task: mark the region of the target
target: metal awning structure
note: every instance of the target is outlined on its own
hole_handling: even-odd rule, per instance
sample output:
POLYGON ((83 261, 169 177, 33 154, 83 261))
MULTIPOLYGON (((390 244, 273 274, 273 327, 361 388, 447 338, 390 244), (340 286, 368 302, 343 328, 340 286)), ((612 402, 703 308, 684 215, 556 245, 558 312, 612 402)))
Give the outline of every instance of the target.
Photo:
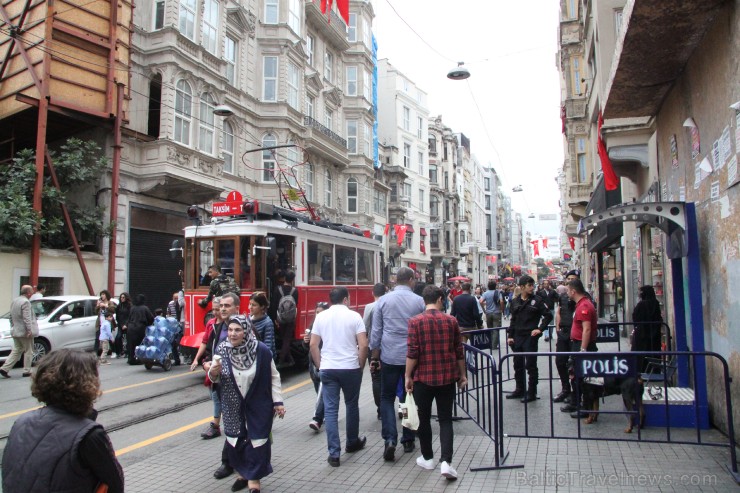
POLYGON ((610 225, 628 222, 636 222, 649 224, 662 230, 667 236, 666 254, 670 260, 688 256, 688 245, 686 235, 686 215, 684 202, 653 202, 646 203, 620 204, 583 218, 579 222, 577 233, 581 234, 599 228, 606 228, 610 225))

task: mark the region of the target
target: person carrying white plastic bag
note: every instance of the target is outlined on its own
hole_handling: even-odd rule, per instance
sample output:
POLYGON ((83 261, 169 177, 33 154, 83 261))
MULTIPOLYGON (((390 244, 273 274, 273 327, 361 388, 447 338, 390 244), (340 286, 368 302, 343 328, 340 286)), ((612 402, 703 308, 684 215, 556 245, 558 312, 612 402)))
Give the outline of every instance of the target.
POLYGON ((406 361, 405 388, 408 394, 406 401, 408 416, 401 424, 413 426, 411 413, 416 409, 418 422, 417 431, 422 455, 415 461, 420 468, 431 470, 435 468, 432 445, 431 416, 432 401, 436 402, 440 431, 441 454, 440 468, 442 476, 449 480, 457 480, 457 472, 451 467, 454 435, 452 424, 452 412, 455 398, 456 388, 463 389, 467 384, 462 338, 457 320, 441 311, 443 306, 444 294, 440 287, 428 285, 422 293, 426 308, 423 313, 410 319, 408 326, 407 357, 406 361))
POLYGON ((405 402, 401 404, 401 410, 403 415, 402 426, 411 430, 417 431, 420 423, 417 406, 414 398, 413 393, 409 392, 406 396, 405 402))

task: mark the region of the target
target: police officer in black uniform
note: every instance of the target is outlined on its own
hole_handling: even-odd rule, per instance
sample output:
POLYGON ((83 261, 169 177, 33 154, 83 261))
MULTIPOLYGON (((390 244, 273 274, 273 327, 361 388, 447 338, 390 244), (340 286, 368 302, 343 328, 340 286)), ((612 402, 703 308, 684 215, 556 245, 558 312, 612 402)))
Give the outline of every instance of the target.
MULTIPOLYGON (((570 334, 575 306, 575 302, 568 297, 567 290, 558 296, 558 306, 555 317, 555 322, 557 334, 556 347, 556 352, 569 352, 571 348, 570 334)), ((553 402, 557 403, 564 402, 570 403, 571 394, 574 394, 569 376, 568 361, 568 356, 556 356, 555 361, 562 388, 561 392, 557 396, 553 398, 553 402)), ((571 270, 566 275, 566 279, 569 283, 572 280, 580 278, 580 270, 571 270)))
MULTIPOLYGON (((511 301, 511 315, 510 327, 507 331, 509 344, 514 352, 537 352, 539 338, 552 320, 553 315, 541 297, 534 294, 534 279, 526 274, 517 281, 522 293, 511 301)), ((516 388, 514 392, 505 397, 508 399, 521 398, 521 402, 525 403, 536 400, 536 389, 538 382, 537 356, 524 357, 514 356, 514 362, 516 388), (525 384, 525 367, 529 377, 528 388, 525 384)))

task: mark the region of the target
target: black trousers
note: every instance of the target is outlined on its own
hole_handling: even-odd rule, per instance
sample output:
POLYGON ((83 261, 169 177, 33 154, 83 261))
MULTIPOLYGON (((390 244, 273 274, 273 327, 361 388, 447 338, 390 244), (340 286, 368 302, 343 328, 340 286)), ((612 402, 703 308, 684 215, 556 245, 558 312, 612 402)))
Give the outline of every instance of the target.
MULTIPOLYGON (((569 357, 560 355, 555 358, 556 367, 561 383, 562 391, 568 393, 572 392, 571 386, 571 382, 569 377, 568 362, 569 357)), ((560 329, 557 332, 556 351, 558 353, 571 351, 570 331, 568 327, 567 331, 560 329)))
POLYGON ((143 327, 142 329, 134 328, 129 327, 127 331, 128 357, 128 364, 136 364, 135 351, 136 346, 140 345, 145 335, 145 330, 143 327))
MULTIPOLYGON (((525 383, 525 369, 529 378, 529 391, 535 394, 538 381, 538 369, 536 356, 514 356, 514 369, 516 385, 516 390, 521 391, 527 391, 527 386, 525 383)), ((539 336, 535 337, 528 335, 515 335, 512 350, 514 353, 525 352, 529 352, 533 353, 538 351, 538 346, 539 336)))
POLYGON ((441 461, 445 461, 449 464, 452 460, 454 436, 452 420, 452 414, 455 396, 455 383, 439 386, 431 386, 418 382, 414 382, 413 395, 417 405, 420 423, 417 431, 422 455, 426 461, 433 458, 431 419, 432 401, 436 402, 437 413, 440 429, 441 461))
MULTIPOLYGON (((586 409, 592 409, 592 402, 588 402, 583 399, 583 392, 582 379, 576 378, 572 382, 573 394, 574 396, 576 392, 576 387, 580 386, 580 397, 583 401, 583 407, 586 409)), ((573 352, 580 352, 582 347, 582 341, 578 340, 571 340, 570 342, 571 346, 570 350, 573 352)), ((598 350, 597 346, 595 342, 588 343, 587 350, 589 352, 597 352, 598 350)))

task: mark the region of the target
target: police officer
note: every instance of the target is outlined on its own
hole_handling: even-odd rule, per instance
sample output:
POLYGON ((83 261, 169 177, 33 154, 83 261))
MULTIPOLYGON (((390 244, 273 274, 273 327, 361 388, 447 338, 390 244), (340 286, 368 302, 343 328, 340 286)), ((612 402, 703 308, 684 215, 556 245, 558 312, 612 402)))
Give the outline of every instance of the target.
MULTIPOLYGON (((558 305, 555 316, 555 324, 557 333, 556 348, 556 352, 569 352, 571 348, 570 334, 575 306, 575 302, 568 297, 567 289, 563 289, 560 293, 558 299, 558 305)), ((562 388, 561 392, 557 396, 553 398, 553 402, 557 403, 564 402, 570 403, 570 398, 573 393, 569 377, 568 364, 568 356, 556 356, 555 361, 562 388)), ((570 271, 566 275, 566 279, 569 283, 572 280, 580 278, 580 271, 575 269, 570 271)))
MULTIPOLYGON (((554 317, 542 298, 534 294, 534 279, 526 274, 519 278, 518 284, 521 289, 520 295, 514 298, 511 304, 511 321, 508 331, 508 343, 512 348, 513 352, 537 352, 539 339, 554 317)), ((516 387, 514 392, 505 397, 508 399, 521 398, 521 402, 525 403, 536 400, 536 390, 538 378, 537 356, 524 357, 520 356, 514 356, 514 364, 516 387), (529 386, 525 386, 525 367, 529 377, 529 386)))

